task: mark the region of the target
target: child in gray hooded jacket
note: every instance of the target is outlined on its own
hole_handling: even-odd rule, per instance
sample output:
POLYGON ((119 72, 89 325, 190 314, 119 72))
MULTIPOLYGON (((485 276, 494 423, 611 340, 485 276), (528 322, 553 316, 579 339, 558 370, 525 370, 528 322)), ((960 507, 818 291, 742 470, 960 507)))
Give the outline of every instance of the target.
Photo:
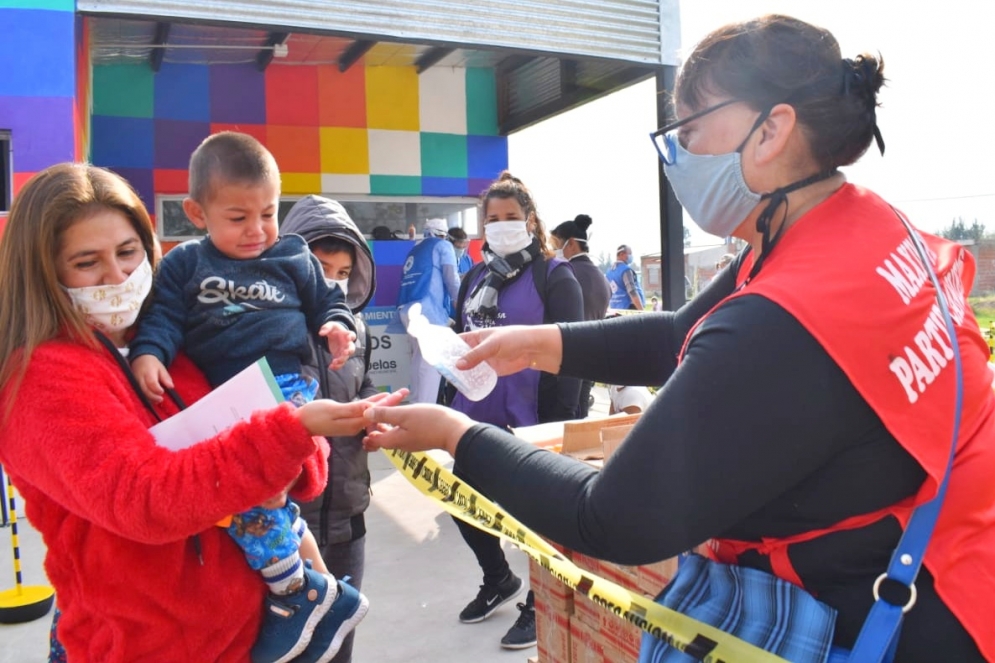
MULTIPOLYGON (((322 266, 327 281, 336 283, 346 295, 346 303, 356 315, 356 351, 338 371, 328 369, 327 348, 312 340, 313 362, 304 371, 320 381, 319 396, 344 403, 365 398, 377 393, 368 373, 371 345, 368 329, 358 314, 371 300, 376 287, 375 264, 367 242, 340 203, 320 196, 311 195, 297 201, 280 225, 280 235, 295 234, 302 236, 322 266)), ((331 573, 340 578, 351 577, 351 585, 361 590, 365 557, 365 512, 370 502, 370 474, 361 435, 329 438, 331 449, 328 485, 322 497, 301 506, 301 514, 317 537, 322 556, 331 573)), ((332 663, 350 663, 353 637, 350 633, 332 663)))

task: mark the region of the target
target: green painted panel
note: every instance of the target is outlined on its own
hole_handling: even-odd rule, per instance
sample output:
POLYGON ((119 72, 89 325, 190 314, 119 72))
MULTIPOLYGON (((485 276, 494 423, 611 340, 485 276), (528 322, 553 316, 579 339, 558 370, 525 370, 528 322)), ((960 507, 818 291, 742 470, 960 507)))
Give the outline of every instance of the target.
POLYGON ((467 137, 463 135, 423 132, 421 136, 421 165, 422 175, 426 177, 443 177, 464 178, 468 177, 467 154, 467 137))
POLYGON ((370 175, 370 191, 371 195, 421 195, 421 178, 417 176, 404 176, 370 175))
POLYGON ((498 113, 496 80, 494 70, 481 68, 468 68, 466 72, 467 118, 467 133, 474 135, 498 135, 498 113))
POLYGON ((146 61, 140 64, 102 65, 93 67, 93 115, 152 118, 154 105, 154 74, 146 61))

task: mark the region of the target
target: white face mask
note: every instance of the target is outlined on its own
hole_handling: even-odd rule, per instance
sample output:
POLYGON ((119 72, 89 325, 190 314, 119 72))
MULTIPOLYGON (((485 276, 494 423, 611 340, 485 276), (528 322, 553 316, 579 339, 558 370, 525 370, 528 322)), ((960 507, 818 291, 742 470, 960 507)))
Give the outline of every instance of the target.
POLYGON ((63 288, 69 296, 75 309, 82 313, 89 324, 104 333, 115 333, 129 328, 136 321, 142 304, 150 292, 152 283, 152 270, 147 255, 143 261, 122 283, 114 285, 103 285, 74 288, 63 288))
POLYGON ((347 278, 340 280, 325 278, 325 281, 328 287, 331 288, 336 285, 341 289, 344 295, 348 295, 348 284, 349 280, 347 276, 347 278))
POLYGON ((522 250, 532 243, 532 235, 528 232, 526 220, 511 220, 509 221, 495 221, 487 223, 484 227, 485 238, 490 251, 499 256, 504 257, 522 250))
POLYGON ((565 249, 573 238, 569 238, 562 242, 562 248, 555 250, 555 257, 559 259, 569 260, 571 258, 567 258, 564 254, 565 249))

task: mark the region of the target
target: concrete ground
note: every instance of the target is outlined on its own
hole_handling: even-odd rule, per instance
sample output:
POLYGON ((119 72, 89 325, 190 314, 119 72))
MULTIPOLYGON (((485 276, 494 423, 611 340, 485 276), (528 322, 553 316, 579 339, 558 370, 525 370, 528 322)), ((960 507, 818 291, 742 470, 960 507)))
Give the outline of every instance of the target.
MULTIPOLYGON (((394 663, 436 660, 474 661, 478 663, 523 663, 537 652, 535 648, 516 651, 503 650, 498 642, 518 616, 514 600, 503 606, 489 619, 479 624, 465 625, 457 621, 458 612, 475 596, 481 580, 480 571, 449 516, 401 477, 383 454, 370 455, 373 496, 367 515, 367 562, 364 592, 371 600, 371 611, 357 631, 353 660, 357 663, 394 663)), ((0 625, 0 663, 44 663, 47 659, 47 641, 50 616, 23 625, 0 625)), ((28 585, 46 584, 42 563, 45 545, 23 517, 19 520, 20 550, 24 582, 28 585)), ((0 529, 0 592, 14 587, 10 529, 0 529)), ((527 556, 513 548, 507 554, 514 572, 527 578, 527 556)), ((596 387, 594 413, 607 414, 608 400, 606 390, 596 387)), ((449 455, 441 454, 436 457, 451 467, 449 455)), ((524 600, 524 590, 518 600, 524 600)))

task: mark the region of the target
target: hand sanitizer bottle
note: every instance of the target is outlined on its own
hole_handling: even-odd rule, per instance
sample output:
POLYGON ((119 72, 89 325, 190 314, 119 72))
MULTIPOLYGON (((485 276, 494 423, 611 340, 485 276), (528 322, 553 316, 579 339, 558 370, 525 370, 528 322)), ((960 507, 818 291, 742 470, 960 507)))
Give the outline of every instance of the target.
POLYGON ((455 386, 464 396, 473 401, 483 400, 493 389, 497 381, 497 373, 485 361, 466 371, 455 368, 455 362, 469 351, 470 347, 449 326, 432 325, 422 313, 420 303, 416 302, 408 309, 407 332, 418 341, 421 354, 441 375, 455 386))

